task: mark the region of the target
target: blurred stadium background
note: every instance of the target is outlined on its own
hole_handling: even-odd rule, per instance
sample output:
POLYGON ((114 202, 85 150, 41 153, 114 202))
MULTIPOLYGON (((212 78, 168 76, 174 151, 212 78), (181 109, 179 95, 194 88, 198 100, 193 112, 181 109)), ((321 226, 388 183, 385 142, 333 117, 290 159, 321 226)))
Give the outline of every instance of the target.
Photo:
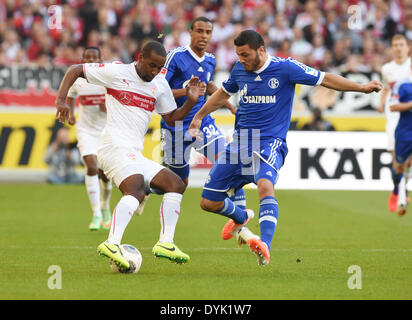
MULTIPOLYGON (((209 51, 216 55, 217 67, 214 79, 218 86, 226 78, 237 58, 232 41, 240 30, 251 28, 263 34, 269 54, 284 57, 292 57, 320 70, 335 72, 361 83, 380 78, 380 70, 383 64, 391 60, 390 40, 395 33, 404 34, 412 45, 412 0, 380 0, 361 1, 353 0, 283 0, 277 1, 255 0, 6 0, 0 0, 0 182, 13 181, 43 181, 47 170, 44 155, 59 126, 55 119, 54 101, 58 87, 67 67, 80 61, 84 46, 99 46, 105 61, 119 61, 129 63, 137 59, 143 43, 149 39, 158 39, 169 50, 189 43, 188 23, 197 16, 205 16, 214 21, 214 31, 209 51)), ((314 88, 299 86, 296 91, 289 141, 290 152, 278 184, 278 188, 329 189, 390 189, 390 154, 386 152, 385 117, 376 111, 379 101, 379 94, 365 95, 332 92, 322 87, 314 88), (311 111, 317 108, 321 109, 324 117, 337 132, 299 132, 311 117, 311 111)), ((144 155, 161 162, 159 125, 160 117, 154 114, 146 139, 144 155)), ((202 186, 209 166, 205 159, 193 155, 191 186, 202 186)), ((215 115, 218 125, 230 136, 234 118, 227 110, 219 110, 215 115)), ((70 128, 71 138, 75 139, 74 128, 70 128)))

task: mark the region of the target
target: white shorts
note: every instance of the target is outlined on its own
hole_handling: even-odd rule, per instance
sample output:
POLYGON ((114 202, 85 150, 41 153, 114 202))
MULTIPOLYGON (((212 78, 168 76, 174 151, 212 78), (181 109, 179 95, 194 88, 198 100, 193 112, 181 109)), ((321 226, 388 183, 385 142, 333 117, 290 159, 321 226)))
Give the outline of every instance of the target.
POLYGON ((132 175, 139 174, 143 175, 146 186, 149 186, 152 179, 165 167, 155 162, 144 157, 141 152, 135 149, 109 146, 101 146, 98 150, 98 160, 107 178, 114 182, 117 187, 127 178, 132 175))
POLYGON ((100 139, 100 133, 90 133, 83 131, 76 130, 76 135, 78 142, 77 146, 80 152, 82 159, 84 156, 91 155, 97 155, 98 148, 100 139))
POLYGON ((390 151, 394 151, 395 147, 395 132, 397 125, 399 121, 399 116, 400 118, 399 112, 391 112, 388 114, 386 114, 386 124, 387 144, 387 150, 390 151))
POLYGON ((387 150, 390 151, 394 151, 395 147, 395 132, 397 125, 397 123, 389 122, 388 121, 386 126, 387 142, 387 150))

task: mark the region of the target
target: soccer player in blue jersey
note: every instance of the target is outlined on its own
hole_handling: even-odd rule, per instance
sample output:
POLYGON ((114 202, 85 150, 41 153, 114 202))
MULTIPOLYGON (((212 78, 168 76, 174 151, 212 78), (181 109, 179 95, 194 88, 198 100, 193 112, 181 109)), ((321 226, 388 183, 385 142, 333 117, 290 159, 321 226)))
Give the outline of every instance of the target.
MULTIPOLYGON (((195 76, 201 81, 203 90, 196 104, 185 119, 174 127, 169 126, 162 118, 161 123, 161 131, 164 160, 168 167, 179 176, 187 186, 190 170, 189 161, 192 148, 207 157, 209 161, 213 163, 219 153, 225 150, 226 143, 226 137, 215 124, 215 120, 208 114, 201 123, 202 139, 193 139, 187 131, 194 115, 198 112, 205 102, 205 95, 211 95, 218 90, 212 79, 216 66, 216 58, 206 50, 212 36, 213 28, 212 22, 207 17, 199 17, 191 22, 190 31, 190 45, 183 47, 179 47, 169 52, 164 68, 161 72, 166 78, 172 90, 177 106, 182 106, 186 100, 186 86, 190 79, 195 76)), ((234 203, 246 210, 246 203, 244 189, 239 189, 231 196, 234 203)), ((227 107, 234 115, 237 109, 227 100, 222 106, 227 107)), ((152 192, 158 193, 158 190, 147 190, 147 193, 152 192)), ((137 214, 141 214, 143 206, 138 209, 137 214)))
MULTIPOLYGON (((400 117, 395 132, 395 155, 393 172, 392 176, 394 185, 394 194, 398 194, 398 189, 405 170, 412 157, 412 73, 411 76, 394 84, 389 102, 390 111, 400 111, 400 117)), ((407 210, 406 192, 399 195, 399 202, 398 213, 401 217, 406 214, 407 210)))
POLYGON ((381 90, 381 84, 375 80, 363 85, 355 83, 335 74, 321 72, 292 59, 283 59, 271 56, 266 52, 263 39, 260 34, 252 30, 245 30, 238 35, 234 42, 239 60, 234 67, 228 79, 223 83, 223 87, 213 94, 193 118, 189 131, 192 136, 198 136, 204 117, 224 104, 234 93, 241 92, 236 118, 233 140, 219 156, 212 168, 203 189, 201 204, 202 209, 222 215, 229 218, 222 231, 222 238, 226 240, 237 235, 240 242, 245 242, 257 256, 259 265, 267 265, 270 260, 270 249, 278 218, 278 204, 274 194, 274 187, 288 151, 286 140, 286 136, 290 123, 295 86, 297 83, 314 86, 319 85, 341 91, 354 91, 368 93, 381 90), (261 237, 256 236, 244 226, 254 217, 253 211, 239 208, 227 197, 247 183, 256 183, 260 202, 259 220, 261 237))

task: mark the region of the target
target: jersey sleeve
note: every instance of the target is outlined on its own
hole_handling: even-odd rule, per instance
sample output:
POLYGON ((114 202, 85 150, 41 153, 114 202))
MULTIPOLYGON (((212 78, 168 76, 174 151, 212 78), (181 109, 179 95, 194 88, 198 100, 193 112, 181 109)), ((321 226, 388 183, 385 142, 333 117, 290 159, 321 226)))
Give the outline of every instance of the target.
POLYGON ((285 61, 286 62, 289 80, 291 83, 309 85, 313 86, 321 84, 325 75, 325 73, 310 67, 300 62, 290 58, 285 61))
POLYGON ((237 83, 234 78, 234 72, 233 69, 227 80, 223 81, 222 86, 223 91, 232 96, 232 95, 236 94, 239 90, 238 84, 237 83))
POLYGON ((169 113, 177 109, 177 106, 170 87, 167 82, 165 78, 161 77, 157 77, 157 86, 159 91, 159 95, 157 97, 155 105, 155 111, 159 114, 161 115, 169 113))
POLYGON ((99 85, 106 87, 111 87, 111 83, 116 74, 116 68, 121 65, 118 64, 106 63, 84 63, 83 66, 83 72, 86 79, 89 83, 99 85))

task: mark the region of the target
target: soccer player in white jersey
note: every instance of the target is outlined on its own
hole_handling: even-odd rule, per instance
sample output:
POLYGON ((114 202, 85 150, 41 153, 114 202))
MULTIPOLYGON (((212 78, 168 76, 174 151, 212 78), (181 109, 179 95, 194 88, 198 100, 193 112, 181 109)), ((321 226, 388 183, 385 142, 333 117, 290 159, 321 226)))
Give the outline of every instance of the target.
MULTIPOLYGON (((87 170, 85 178, 85 184, 93 214, 89 227, 91 231, 99 230, 101 226, 106 230, 110 229, 111 220, 110 203, 110 199, 112 188, 112 184, 104 175, 101 169, 98 170, 97 153, 100 135, 106 123, 106 118, 105 97, 106 89, 102 86, 88 83, 84 78, 78 78, 69 90, 68 94, 67 103, 71 109, 69 121, 69 124, 76 125, 76 135, 78 142, 78 147, 87 170), (79 98, 79 118, 77 122, 74 114, 74 110, 77 98, 79 98)), ((101 54, 99 48, 95 47, 88 47, 83 51, 82 63, 94 63, 101 62, 101 54)))
POLYGON ((150 41, 143 47, 139 60, 130 64, 82 64, 71 66, 66 73, 60 86, 56 102, 57 116, 63 124, 68 118, 70 109, 65 103, 68 90, 77 78, 83 77, 89 82, 106 87, 107 122, 102 134, 98 151, 98 159, 106 176, 118 186, 123 195, 114 210, 109 238, 98 246, 98 253, 108 257, 121 268, 128 270, 131 266, 122 254, 119 247, 124 232, 134 213, 144 198, 146 186, 162 190, 164 194, 160 210, 160 219, 161 225, 160 238, 152 250, 155 256, 167 258, 178 263, 188 262, 191 258, 179 249, 173 242, 176 224, 180 214, 180 206, 185 185, 176 174, 159 164, 143 157, 142 152, 144 139, 151 117, 152 110, 158 112, 169 125, 185 118, 195 104, 200 94, 200 85, 198 77, 191 78, 187 88, 187 102, 181 108, 177 108, 170 88, 164 77, 157 76, 164 65, 167 53, 164 48, 158 41, 150 41))
MULTIPOLYGON (((409 76, 411 68, 411 59, 409 56, 409 49, 407 39, 402 35, 397 34, 392 39, 391 48, 394 59, 382 66, 382 77, 384 88, 381 95, 378 111, 385 112, 386 120, 386 131, 388 139, 387 149, 392 155, 394 160, 395 130, 399 120, 399 112, 392 112, 388 106, 391 90, 396 82, 401 80, 409 76)), ((391 212, 395 212, 398 208, 406 205, 403 203, 398 203, 399 197, 399 193, 406 193, 406 186, 409 174, 409 167, 405 172, 404 176, 398 188, 391 192, 388 201, 388 208, 391 212)), ((395 174, 394 164, 392 170, 392 175, 395 174)), ((407 197, 401 197, 401 199, 406 198, 407 197)))

